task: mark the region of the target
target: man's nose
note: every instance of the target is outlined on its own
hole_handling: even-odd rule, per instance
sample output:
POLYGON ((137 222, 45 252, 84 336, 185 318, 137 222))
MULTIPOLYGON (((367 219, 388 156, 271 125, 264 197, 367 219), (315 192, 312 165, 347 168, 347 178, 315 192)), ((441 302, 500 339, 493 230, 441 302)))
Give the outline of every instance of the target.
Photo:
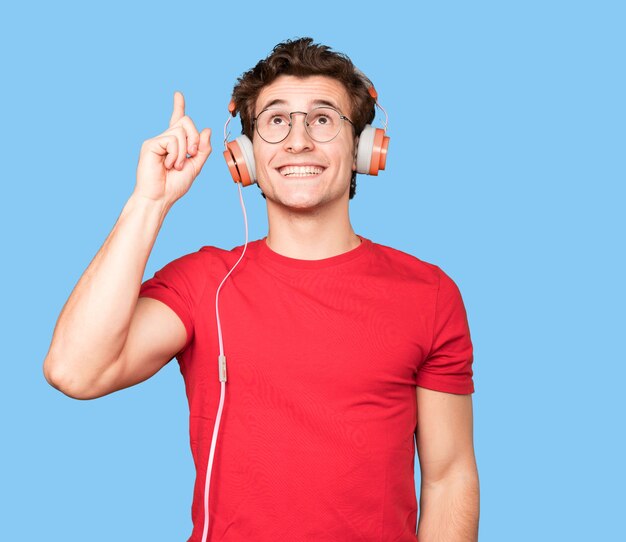
POLYGON ((285 149, 294 152, 301 152, 304 150, 311 150, 314 144, 312 139, 306 129, 306 113, 302 112, 293 112, 291 115, 291 128, 287 137, 283 143, 285 149))

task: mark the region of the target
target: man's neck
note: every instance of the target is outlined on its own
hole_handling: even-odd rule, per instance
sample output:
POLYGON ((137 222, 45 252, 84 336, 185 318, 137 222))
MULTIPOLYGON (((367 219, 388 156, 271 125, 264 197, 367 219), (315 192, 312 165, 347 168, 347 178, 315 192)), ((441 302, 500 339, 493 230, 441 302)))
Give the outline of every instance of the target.
POLYGON ((328 210, 313 211, 299 213, 292 210, 270 207, 268 204, 268 217, 269 227, 266 242, 270 249, 277 253, 287 257, 305 260, 317 260, 332 257, 349 251, 359 246, 361 241, 352 228, 347 210, 339 213, 328 210))

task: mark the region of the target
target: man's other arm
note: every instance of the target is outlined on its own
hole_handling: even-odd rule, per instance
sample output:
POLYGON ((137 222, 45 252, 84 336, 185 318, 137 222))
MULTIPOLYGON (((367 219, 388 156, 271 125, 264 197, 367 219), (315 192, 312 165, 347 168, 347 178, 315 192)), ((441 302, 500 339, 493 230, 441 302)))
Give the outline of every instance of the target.
POLYGON ((477 542, 479 517, 479 482, 473 444, 473 416, 471 395, 460 395, 445 393, 417 387, 417 404, 418 420, 416 437, 421 473, 420 512, 417 536, 420 542, 477 542))

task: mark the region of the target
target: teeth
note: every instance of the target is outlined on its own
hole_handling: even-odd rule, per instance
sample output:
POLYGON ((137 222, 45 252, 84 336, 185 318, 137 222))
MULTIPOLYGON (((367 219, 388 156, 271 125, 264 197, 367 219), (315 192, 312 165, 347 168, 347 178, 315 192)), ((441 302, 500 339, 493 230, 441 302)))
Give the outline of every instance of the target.
POLYGON ((285 166, 287 167, 280 168, 279 172, 285 176, 304 176, 320 174, 323 172, 323 168, 315 166, 285 166))

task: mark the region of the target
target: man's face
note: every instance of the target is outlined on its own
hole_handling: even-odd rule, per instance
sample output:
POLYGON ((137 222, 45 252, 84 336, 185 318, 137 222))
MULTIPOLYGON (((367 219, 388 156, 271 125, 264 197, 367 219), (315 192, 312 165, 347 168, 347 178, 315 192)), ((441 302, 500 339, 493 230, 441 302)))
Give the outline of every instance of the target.
MULTIPOLYGON (((356 169, 355 156, 355 136, 351 123, 344 121, 339 133, 332 141, 321 143, 314 141, 305 130, 304 115, 297 114, 292 116, 292 128, 287 138, 279 143, 271 144, 263 140, 255 130, 253 144, 258 183, 269 202, 299 210, 316 209, 345 198, 347 204, 352 171, 356 169)), ((324 76, 311 76, 303 78, 292 76, 280 76, 271 84, 262 89, 256 101, 255 116, 268 107, 289 112, 298 111, 308 112, 315 107, 331 105, 342 114, 350 118, 351 114, 349 98, 345 87, 335 79, 324 76)))

